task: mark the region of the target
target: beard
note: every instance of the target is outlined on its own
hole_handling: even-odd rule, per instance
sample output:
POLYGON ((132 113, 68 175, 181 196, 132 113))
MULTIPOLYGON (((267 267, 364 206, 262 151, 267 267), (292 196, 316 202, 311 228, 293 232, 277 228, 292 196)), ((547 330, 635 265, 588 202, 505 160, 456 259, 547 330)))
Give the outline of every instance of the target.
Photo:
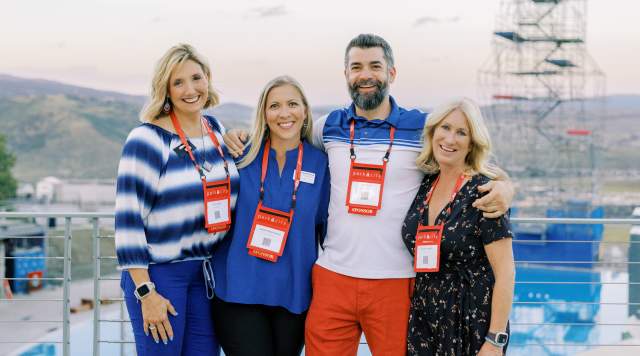
POLYGON ((366 111, 372 110, 376 108, 381 104, 388 93, 388 81, 381 82, 381 81, 370 79, 358 82, 348 86, 349 92, 352 99, 356 106, 366 111), (358 88, 361 86, 369 86, 375 84, 376 90, 370 93, 363 94, 359 93, 358 88))

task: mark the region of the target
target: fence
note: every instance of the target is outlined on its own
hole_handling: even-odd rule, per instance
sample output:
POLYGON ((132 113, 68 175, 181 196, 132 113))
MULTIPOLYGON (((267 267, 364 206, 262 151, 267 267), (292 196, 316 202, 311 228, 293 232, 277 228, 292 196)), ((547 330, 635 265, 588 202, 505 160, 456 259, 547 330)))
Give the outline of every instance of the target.
MULTIPOLYGON (((124 338, 129 321, 125 315, 123 298, 102 298, 101 283, 107 281, 118 281, 119 277, 102 276, 102 267, 105 261, 115 262, 114 250, 103 252, 101 246, 101 240, 114 238, 113 234, 101 234, 101 221, 112 228, 113 213, 0 213, 0 219, 64 219, 64 233, 59 236, 45 236, 46 241, 57 239, 63 239, 63 252, 61 256, 23 257, 0 256, 0 263, 13 259, 39 259, 63 261, 62 276, 43 276, 40 281, 62 284, 61 298, 36 298, 29 296, 25 297, 18 295, 12 298, 1 296, 0 303, 31 303, 56 302, 61 304, 60 311, 61 319, 25 320, 0 318, 0 324, 54 323, 62 328, 62 339, 46 341, 49 343, 61 345, 63 356, 71 356, 71 318, 70 287, 72 279, 71 270, 72 265, 71 252, 75 225, 71 223, 81 222, 90 225, 93 269, 93 327, 92 349, 93 355, 100 356, 100 346, 104 344, 118 344, 122 355, 125 345, 133 342, 124 338), (120 303, 120 318, 102 318, 102 303, 120 303), (102 328, 104 323, 119 323, 119 339, 103 338, 102 328)), ((611 302, 598 300, 575 300, 559 301, 548 295, 537 296, 535 291, 526 294, 526 290, 531 286, 549 285, 572 286, 564 291, 582 293, 577 286, 587 286, 593 293, 593 288, 620 285, 628 287, 640 285, 640 281, 603 281, 598 278, 586 277, 579 269, 563 268, 562 263, 573 266, 579 265, 582 261, 552 261, 516 260, 516 266, 543 266, 552 263, 560 268, 555 273, 566 273, 577 281, 547 280, 537 275, 537 267, 530 269, 531 275, 516 280, 516 287, 525 290, 525 297, 513 301, 514 310, 517 315, 512 315, 512 339, 510 347, 536 347, 547 348, 556 346, 579 347, 620 346, 638 352, 640 348, 640 341, 635 339, 634 343, 610 344, 569 343, 564 340, 535 339, 536 332, 544 337, 543 327, 579 328, 599 326, 640 327, 640 323, 607 322, 588 319, 572 320, 577 313, 583 316, 601 308, 612 306, 632 307, 640 305, 640 302, 620 301, 611 302), (540 314, 559 307, 560 313, 564 313, 563 319, 542 322, 529 314, 540 314), (545 306, 542 311, 526 308, 536 305, 545 306), (527 335, 518 336, 517 331, 520 327, 527 335)), ((547 224, 607 224, 640 225, 640 219, 583 219, 561 218, 513 218, 512 223, 547 224)), ((621 267, 640 264, 640 260, 627 260, 591 261, 594 267, 585 272, 602 270, 602 265, 619 270, 621 267)), ((640 244, 640 240, 631 239, 627 241, 544 241, 551 245, 555 243, 592 244, 618 244, 625 245, 640 244)), ((12 335, 7 340, 6 335, 0 340, 0 344, 37 344, 43 341, 23 339, 12 335)), ((21 278, 0 276, 2 280, 21 280, 32 281, 34 278, 21 278)), ((0 236, 0 238, 26 239, 43 237, 23 236, 0 236)), ((514 245, 518 243, 531 243, 531 241, 514 240, 514 245)), ((545 293, 554 293, 553 288, 545 293)), ((578 331, 578 341, 581 335, 578 331)))

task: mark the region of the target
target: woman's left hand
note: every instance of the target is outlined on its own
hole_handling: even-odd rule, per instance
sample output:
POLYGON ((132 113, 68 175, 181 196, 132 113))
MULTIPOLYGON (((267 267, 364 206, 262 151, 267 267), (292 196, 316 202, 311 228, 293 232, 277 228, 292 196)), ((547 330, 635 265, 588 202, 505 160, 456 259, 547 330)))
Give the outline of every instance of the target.
POLYGON ((497 347, 488 342, 484 342, 484 343, 479 352, 476 356, 502 356, 503 352, 502 348, 497 347))

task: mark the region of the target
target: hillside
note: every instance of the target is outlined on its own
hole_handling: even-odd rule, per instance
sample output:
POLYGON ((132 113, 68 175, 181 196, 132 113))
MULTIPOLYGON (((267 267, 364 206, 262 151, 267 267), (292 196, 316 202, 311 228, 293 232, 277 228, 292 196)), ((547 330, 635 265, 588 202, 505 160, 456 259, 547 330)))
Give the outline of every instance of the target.
POLYGON ((141 105, 145 99, 143 96, 136 96, 116 92, 95 90, 95 89, 70 85, 53 81, 40 79, 26 79, 3 74, 0 74, 0 98, 8 98, 26 96, 66 95, 85 98, 99 98, 105 100, 123 101, 137 105, 141 105))
MULTIPOLYGON (((34 181, 49 174, 64 178, 114 178, 122 145, 129 131, 139 124, 138 114, 144 102, 144 97, 77 87, 50 81, 23 79, 0 74, 0 133, 6 136, 9 148, 18 157, 14 172, 15 176, 21 181, 34 181)), ((252 112, 251 107, 235 104, 225 104, 211 111, 229 127, 246 127, 252 112)))
MULTIPOLYGON (((120 150, 128 132, 139 124, 137 115, 144 102, 144 97, 68 85, 52 81, 25 79, 0 74, 0 132, 7 137, 9 148, 18 157, 14 173, 20 181, 34 181, 45 176, 52 175, 64 178, 111 178, 115 176, 120 150)), ((626 169, 630 167, 640 167, 640 118, 640 96, 609 96, 607 103, 607 114, 598 166, 609 169, 626 169)), ((211 113, 221 120, 227 128, 240 127, 248 128, 253 120, 253 108, 235 103, 225 103, 213 109, 211 113)), ((315 119, 334 108, 328 107, 313 107, 315 119)), ((504 146, 510 146, 514 142, 500 142, 504 146)))

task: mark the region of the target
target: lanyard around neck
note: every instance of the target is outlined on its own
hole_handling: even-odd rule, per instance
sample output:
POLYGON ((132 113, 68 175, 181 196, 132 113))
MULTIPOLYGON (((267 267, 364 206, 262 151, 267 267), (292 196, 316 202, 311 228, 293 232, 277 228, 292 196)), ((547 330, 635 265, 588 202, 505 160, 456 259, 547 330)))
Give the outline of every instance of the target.
MULTIPOLYGON (((422 217, 425 209, 428 205, 431 199, 433 193, 438 183, 439 183, 440 175, 438 175, 436 179, 432 185, 424 199, 422 207, 420 209, 420 216, 422 217)), ((458 178, 450 196, 449 204, 452 202, 460 189, 463 183, 466 176, 465 174, 461 174, 458 178)), ((449 209, 450 211, 450 206, 449 209)))
MULTIPOLYGON (((350 158, 354 163, 356 158, 354 146, 355 126, 355 120, 351 118, 350 123, 350 158)), ((391 126, 390 131, 390 142, 386 152, 382 160, 384 165, 388 162, 394 139, 395 131, 395 127, 391 126)))
MULTIPOLYGON (((193 163, 196 169, 202 180, 206 180, 206 177, 201 167, 196 160, 191 148, 186 138, 186 136, 174 112, 171 110, 170 115, 174 128, 178 134, 183 145, 193 163)), ((230 175, 228 167, 228 163, 225 158, 224 153, 221 146, 209 124, 208 121, 201 117, 201 124, 204 125, 211 140, 221 157, 223 161, 225 172, 228 179, 230 175)), ((203 155, 205 154, 203 146, 203 155)))
MULTIPOLYGON (((292 197, 291 210, 295 209, 297 193, 298 187, 299 187, 302 168, 303 148, 302 141, 298 147, 298 156, 297 160, 295 173, 294 178, 294 187, 292 197)), ((270 140, 267 138, 264 148, 262 160, 261 174, 260 191, 260 202, 262 202, 264 195, 264 184, 268 167, 270 147, 270 140)))

